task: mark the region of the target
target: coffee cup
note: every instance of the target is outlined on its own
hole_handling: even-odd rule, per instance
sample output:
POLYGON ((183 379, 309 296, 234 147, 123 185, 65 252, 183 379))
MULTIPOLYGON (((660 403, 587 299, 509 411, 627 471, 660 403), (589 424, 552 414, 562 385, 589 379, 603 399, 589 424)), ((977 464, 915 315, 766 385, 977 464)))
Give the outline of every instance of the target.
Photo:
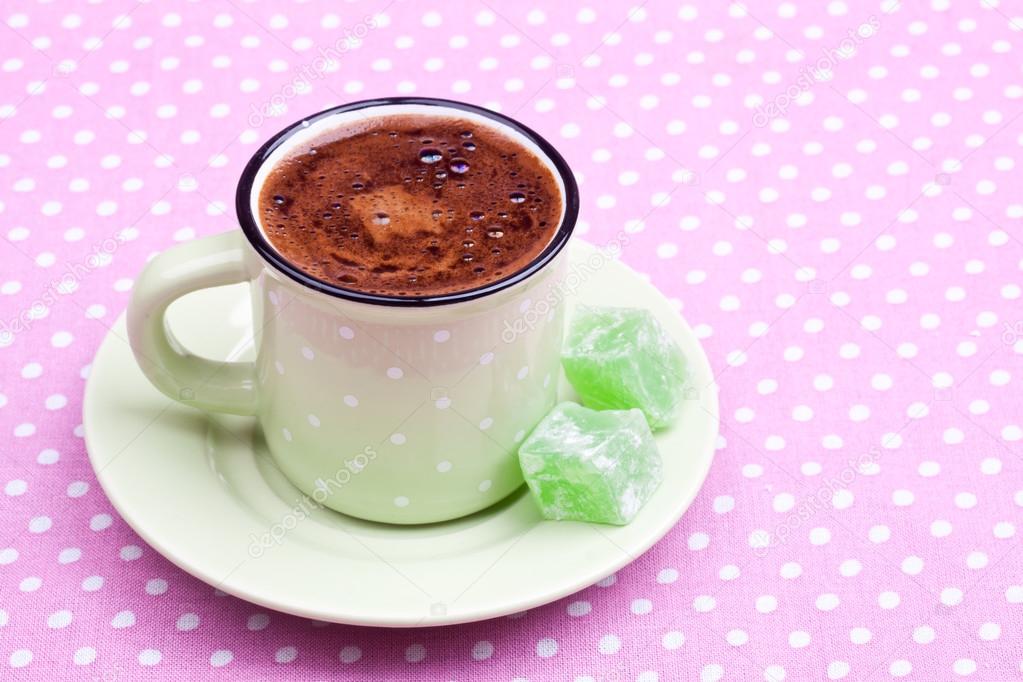
MULTIPOLYGON (((154 257, 137 280, 127 316, 130 342, 139 366, 155 387, 170 397, 197 409, 255 417, 275 464, 303 494, 336 511, 372 521, 401 524, 440 522, 476 512, 500 501, 523 485, 516 455, 518 445, 557 401, 564 312, 566 250, 578 213, 578 189, 564 158, 542 137, 509 117, 470 104, 427 98, 392 98, 348 103, 305 118, 281 131, 260 148, 242 172, 235 199, 240 229, 176 246, 154 257), (340 287, 308 274, 276 250, 260 220, 257 197, 270 172, 295 149, 316 136, 394 114, 457 117, 500 134, 544 162, 555 179, 562 206, 561 220, 551 238, 524 267, 495 282, 436 295, 394 296, 340 287), (168 306, 181 296, 201 289, 245 282, 251 286, 254 361, 219 361, 190 354, 164 322, 168 306)), ((207 333, 217 334, 222 320, 210 318, 207 333)))

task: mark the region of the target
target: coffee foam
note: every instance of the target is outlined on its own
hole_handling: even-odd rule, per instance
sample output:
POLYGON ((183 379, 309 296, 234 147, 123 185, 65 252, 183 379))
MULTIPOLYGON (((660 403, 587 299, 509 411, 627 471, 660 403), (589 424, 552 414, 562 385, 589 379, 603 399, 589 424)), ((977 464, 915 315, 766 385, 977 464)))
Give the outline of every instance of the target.
MULTIPOLYGON (((551 241, 566 211, 564 183, 548 157, 527 137, 486 117, 456 109, 423 105, 388 105, 334 115, 299 130, 274 152, 256 175, 251 206, 269 243, 287 260, 321 280, 366 292, 399 295, 437 295, 474 288, 502 279, 524 268, 551 241), (357 148, 370 132, 389 126, 407 132, 451 130, 453 125, 470 127, 485 146, 480 153, 452 149, 432 150, 430 144, 402 137, 399 144, 414 143, 409 147, 382 151, 379 136, 372 156, 359 160, 357 148), (437 170, 450 177, 443 188, 449 201, 440 201, 424 186, 393 184, 395 169, 390 166, 390 154, 408 166, 399 173, 415 172, 431 183, 437 170), (259 205, 263 189, 285 193, 281 178, 296 180, 288 186, 301 198, 278 196, 259 205), (513 167, 536 176, 519 178, 520 186, 497 174, 513 167), (338 224, 356 227, 352 242, 341 240, 338 224), (349 164, 347 178, 329 161, 338 157, 349 164), (448 186, 462 181, 471 195, 460 195, 448 186), (455 171, 484 159, 488 162, 462 175, 455 171), (508 252, 495 257, 483 250, 497 245, 508 252), (366 185, 352 194, 343 183, 366 185), (452 203, 458 206, 458 215, 444 213, 452 203), (367 170, 367 174, 353 173, 350 163, 367 170), (352 139, 353 157, 342 144, 352 139), (340 186, 337 203, 326 204, 340 186), (420 154, 415 163, 408 164, 409 153, 420 154), (438 152, 438 166, 430 162, 433 150, 438 152), (309 155, 309 149, 323 150, 319 157, 309 155), (382 182, 371 177, 376 168, 382 182), (303 211, 301 218, 288 210, 303 211), (512 155, 496 157, 502 150, 512 155), (557 197, 548 195, 556 187, 557 197)), ((447 139, 445 145, 473 144, 473 140, 447 139)))

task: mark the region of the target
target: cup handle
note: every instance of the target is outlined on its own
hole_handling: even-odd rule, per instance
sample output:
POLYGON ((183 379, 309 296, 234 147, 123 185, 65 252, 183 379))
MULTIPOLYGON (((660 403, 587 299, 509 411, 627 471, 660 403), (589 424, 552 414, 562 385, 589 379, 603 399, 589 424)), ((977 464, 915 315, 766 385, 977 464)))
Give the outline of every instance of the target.
POLYGON ((127 325, 131 348, 142 371, 155 387, 173 399, 204 410, 242 415, 254 415, 257 409, 256 378, 255 363, 249 362, 217 361, 191 354, 176 338, 165 322, 165 313, 170 304, 181 296, 200 289, 250 281, 251 277, 245 263, 245 243, 241 231, 234 230, 177 246, 158 255, 150 262, 136 281, 127 312, 127 325))

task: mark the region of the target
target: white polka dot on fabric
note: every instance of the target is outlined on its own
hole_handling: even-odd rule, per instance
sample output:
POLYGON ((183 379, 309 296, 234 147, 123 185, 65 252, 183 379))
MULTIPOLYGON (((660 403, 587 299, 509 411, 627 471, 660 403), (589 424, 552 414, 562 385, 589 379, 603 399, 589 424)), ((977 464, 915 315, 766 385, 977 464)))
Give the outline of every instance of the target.
POLYGON ((472 648, 471 653, 473 660, 482 661, 489 659, 494 655, 495 648, 492 642, 485 640, 475 642, 472 648))
POLYGON ((159 650, 153 649, 143 649, 138 655, 138 661, 141 666, 154 666, 159 664, 162 659, 162 654, 159 650))
POLYGON ((674 650, 680 648, 683 644, 685 640, 683 633, 678 631, 671 631, 664 634, 662 638, 662 646, 668 650, 674 650))
POLYGON ((200 617, 194 613, 186 613, 179 616, 176 622, 176 629, 185 632, 194 630, 199 627, 200 621, 200 617))
POLYGON ((9 659, 10 666, 14 668, 20 668, 25 667, 32 663, 34 656, 32 651, 28 649, 17 649, 10 654, 9 659))
POLYGON ((678 580, 679 576, 678 570, 673 568, 665 568, 658 572, 656 579, 658 583, 665 584, 669 584, 678 580))
POLYGON ((232 652, 228 650, 216 650, 210 657, 209 662, 212 667, 222 667, 231 663, 234 657, 232 652))
POLYGON ((556 640, 552 638, 543 638, 538 641, 535 648, 537 657, 548 658, 555 656, 558 651, 558 644, 556 640))
POLYGON ((251 631, 259 631, 265 629, 268 625, 270 621, 270 617, 266 614, 258 613, 250 616, 247 621, 247 629, 251 631))

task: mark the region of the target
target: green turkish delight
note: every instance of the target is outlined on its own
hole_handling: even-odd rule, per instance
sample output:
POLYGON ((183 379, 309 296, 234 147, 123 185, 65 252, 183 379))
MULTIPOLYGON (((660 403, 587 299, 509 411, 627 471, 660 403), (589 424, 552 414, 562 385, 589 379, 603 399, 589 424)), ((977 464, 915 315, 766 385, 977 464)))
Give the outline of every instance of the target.
POLYGON ((567 378, 585 405, 595 409, 641 409, 651 425, 655 430, 670 426, 681 403, 686 376, 686 360, 680 348, 647 309, 576 306, 562 354, 562 362, 567 378))
POLYGON ((519 448, 519 460, 524 477, 545 518, 555 520, 573 520, 622 525, 630 521, 655 491, 662 479, 662 463, 652 433, 642 412, 638 409, 593 411, 570 401, 558 405, 544 418, 519 448))

